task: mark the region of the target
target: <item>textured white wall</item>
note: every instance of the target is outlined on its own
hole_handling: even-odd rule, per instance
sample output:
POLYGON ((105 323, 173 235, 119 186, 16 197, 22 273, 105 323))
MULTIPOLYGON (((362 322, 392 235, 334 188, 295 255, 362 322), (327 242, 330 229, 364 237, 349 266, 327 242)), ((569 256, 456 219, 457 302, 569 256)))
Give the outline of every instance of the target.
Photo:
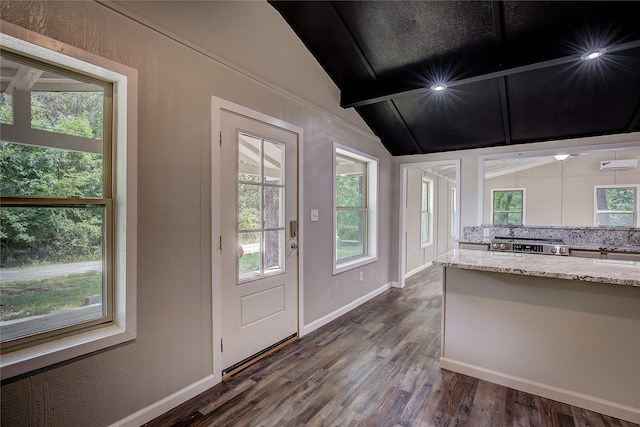
MULTIPOLYGON (((302 68, 317 67, 311 76, 297 73, 290 89, 309 84, 315 88, 304 96, 312 97, 317 92, 327 95, 317 102, 327 106, 334 97, 336 103, 325 108, 310 107, 252 77, 197 52, 95 2, 1 2, 1 19, 139 70, 138 209, 138 336, 136 341, 7 381, 2 387, 1 416, 4 426, 99 426, 113 423, 211 374, 212 369, 211 248, 211 173, 210 137, 211 97, 216 96, 292 123, 304 128, 304 185, 305 212, 300 212, 305 238, 302 249, 307 261, 304 272, 304 319, 307 324, 396 279, 397 215, 396 174, 391 157, 370 132, 356 129, 362 123, 353 111, 341 111, 337 101, 337 90, 329 78, 316 78, 323 72, 308 52, 302 68), (379 261, 354 271, 332 276, 332 146, 333 140, 379 157, 379 261), (308 209, 319 209, 321 221, 310 223, 308 209), (342 118, 322 112, 323 108, 337 111, 342 118), (359 270, 364 271, 364 282, 355 279, 359 270)), ((225 12, 227 4, 220 4, 227 20, 236 19, 246 27, 246 19, 261 19, 259 12, 237 16, 225 12)), ((219 37, 215 43, 251 45, 251 40, 219 37)), ((296 37, 281 19, 281 29, 290 37, 296 37)), ((209 12, 215 14, 216 2, 208 2, 209 12)), ((254 6, 274 12, 265 2, 254 6)), ((253 33, 243 37, 265 37, 269 35, 253 33)), ((268 63, 268 69, 276 69, 278 64, 268 63)))
POLYGON ((618 185, 627 184, 640 185, 640 171, 636 169, 614 171, 601 171, 598 164, 602 160, 627 159, 640 159, 640 149, 627 149, 592 153, 567 159, 563 163, 557 162, 494 178, 485 181, 484 202, 484 223, 491 223, 491 188, 525 188, 526 199, 525 224, 532 225, 594 226, 594 185, 618 185))
MULTIPOLYGON (((580 147, 601 147, 612 144, 623 144, 636 147, 640 144, 640 132, 634 133, 552 141, 513 146, 476 149, 447 152, 423 155, 393 157, 397 165, 408 163, 418 163, 431 161, 452 160, 461 159, 460 188, 460 193, 461 202, 458 208, 461 220, 461 227, 479 225, 484 222, 484 214, 481 210, 479 200, 480 196, 481 180, 479 176, 479 167, 482 157, 500 155, 508 153, 516 157, 520 153, 545 150, 551 152, 558 152, 566 149, 580 147)), ((632 173, 618 173, 618 183, 629 183, 633 178, 632 173)))

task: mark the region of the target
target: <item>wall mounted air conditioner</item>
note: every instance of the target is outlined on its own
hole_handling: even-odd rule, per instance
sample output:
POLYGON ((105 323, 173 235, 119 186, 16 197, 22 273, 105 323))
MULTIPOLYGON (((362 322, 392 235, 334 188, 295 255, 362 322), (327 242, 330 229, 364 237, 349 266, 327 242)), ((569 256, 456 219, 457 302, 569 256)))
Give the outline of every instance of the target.
POLYGON ((638 159, 629 159, 627 160, 610 160, 600 161, 600 170, 609 170, 630 169, 637 168, 638 164, 638 159))

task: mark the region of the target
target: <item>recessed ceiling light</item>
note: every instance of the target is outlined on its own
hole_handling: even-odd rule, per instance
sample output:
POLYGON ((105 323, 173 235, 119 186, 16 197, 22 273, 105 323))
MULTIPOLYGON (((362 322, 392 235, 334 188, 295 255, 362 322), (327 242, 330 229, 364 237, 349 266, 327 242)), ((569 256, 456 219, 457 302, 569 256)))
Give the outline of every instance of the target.
POLYGON ((601 48, 600 49, 596 49, 585 52, 581 57, 581 59, 586 60, 593 60, 599 58, 605 54, 606 50, 607 49, 601 48))
POLYGON ((435 84, 431 86, 431 90, 436 91, 436 92, 443 91, 447 89, 447 85, 443 84, 435 84))

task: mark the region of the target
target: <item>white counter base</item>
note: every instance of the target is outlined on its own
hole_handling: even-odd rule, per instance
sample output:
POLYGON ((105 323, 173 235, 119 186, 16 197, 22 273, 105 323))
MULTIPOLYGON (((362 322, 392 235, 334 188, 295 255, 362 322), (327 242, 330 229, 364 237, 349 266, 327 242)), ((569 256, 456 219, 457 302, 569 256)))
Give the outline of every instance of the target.
POLYGON ((482 271, 445 267, 443 278, 443 323, 441 367, 450 370, 640 424, 640 289, 635 287, 482 271))

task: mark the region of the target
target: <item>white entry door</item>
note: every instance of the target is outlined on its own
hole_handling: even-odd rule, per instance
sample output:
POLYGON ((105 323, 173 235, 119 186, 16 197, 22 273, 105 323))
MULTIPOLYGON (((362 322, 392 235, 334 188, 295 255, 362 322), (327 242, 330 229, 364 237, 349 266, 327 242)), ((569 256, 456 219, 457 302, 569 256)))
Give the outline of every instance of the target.
POLYGON ((222 186, 221 245, 222 359, 223 374, 227 373, 264 350, 297 334, 298 324, 298 236, 297 162, 298 134, 276 126, 223 110, 221 114, 221 180, 222 186))

